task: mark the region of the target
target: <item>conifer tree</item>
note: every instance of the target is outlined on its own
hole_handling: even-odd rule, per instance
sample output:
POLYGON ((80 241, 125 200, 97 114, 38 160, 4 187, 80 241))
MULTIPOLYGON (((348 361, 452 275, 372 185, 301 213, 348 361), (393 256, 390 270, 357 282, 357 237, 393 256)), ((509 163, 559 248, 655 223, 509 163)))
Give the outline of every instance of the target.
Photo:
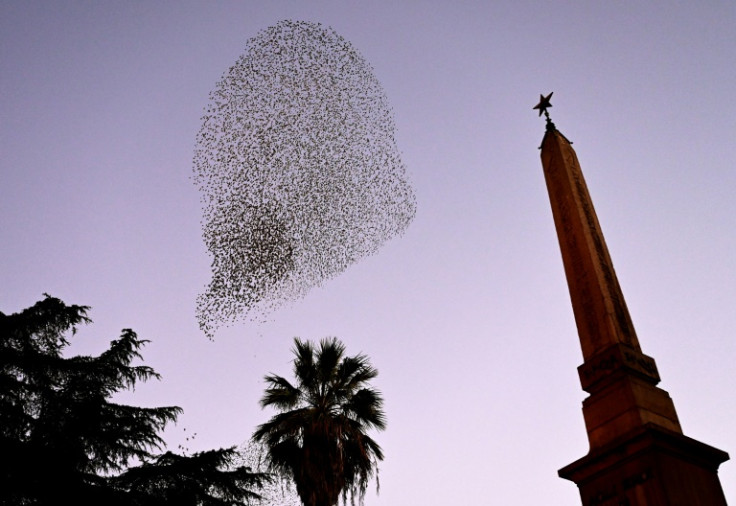
POLYGON ((96 504, 135 506, 176 504, 187 505, 243 504, 256 495, 248 488, 258 485, 265 476, 252 473, 246 468, 230 468, 235 449, 214 450, 189 456, 156 453, 165 446, 160 434, 168 423, 175 421, 182 409, 175 406, 151 408, 136 407, 112 402, 110 397, 117 392, 135 387, 138 382, 160 377, 151 367, 131 363, 142 358, 139 351, 147 341, 139 339, 135 332, 126 328, 102 355, 63 357, 63 351, 69 345, 68 334, 74 334, 80 325, 89 323, 88 307, 64 304, 61 300, 47 296, 33 306, 17 314, 7 315, 0 312, 0 463, 0 505, 96 504))

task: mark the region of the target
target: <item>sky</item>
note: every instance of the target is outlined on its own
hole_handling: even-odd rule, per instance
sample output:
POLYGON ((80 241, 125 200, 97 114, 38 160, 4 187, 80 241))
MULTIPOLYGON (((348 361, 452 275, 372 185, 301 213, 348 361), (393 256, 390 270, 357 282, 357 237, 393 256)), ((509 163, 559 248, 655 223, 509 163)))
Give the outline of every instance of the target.
MULTIPOLYGON (((258 407, 266 373, 290 376, 293 338, 339 337, 350 354, 365 353, 379 372, 374 384, 384 395, 388 430, 374 435, 387 456, 380 466, 380 494, 370 488, 365 505, 448 504, 579 505, 577 486, 558 477, 556 471, 588 452, 577 369, 582 358, 539 156, 545 121, 532 109, 542 93, 554 92, 550 114, 558 129, 573 141, 644 353, 656 359, 664 388, 673 399, 685 434, 736 456, 736 343, 736 198, 736 55, 736 4, 732 1, 684 2, 381 1, 49 2, 0 1, 0 310, 8 315, 30 306, 48 293, 70 304, 90 305, 93 324, 76 334, 70 353, 99 353, 127 327, 149 341, 143 359, 163 376, 120 398, 144 406, 180 405, 185 413, 164 434, 171 450, 183 445, 191 452, 240 444, 274 413, 258 407), (371 65, 393 109, 397 144, 417 197, 417 214, 405 234, 263 321, 237 323, 206 339, 195 318, 196 298, 209 282, 211 261, 201 235, 202 207, 192 177, 193 148, 210 91, 259 31, 285 19, 319 22, 343 36, 371 65)), ((736 463, 727 461, 718 472, 728 501, 736 503, 736 463)))

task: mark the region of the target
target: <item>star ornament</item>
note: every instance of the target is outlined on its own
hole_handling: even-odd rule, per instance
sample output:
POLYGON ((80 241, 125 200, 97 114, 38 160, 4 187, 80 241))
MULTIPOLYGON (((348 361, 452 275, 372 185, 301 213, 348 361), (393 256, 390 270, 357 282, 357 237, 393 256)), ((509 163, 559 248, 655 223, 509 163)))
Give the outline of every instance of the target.
POLYGON ((547 113, 547 109, 552 107, 552 104, 550 102, 553 92, 546 96, 546 97, 540 94, 540 100, 537 105, 532 108, 539 111, 539 117, 543 113, 547 113))

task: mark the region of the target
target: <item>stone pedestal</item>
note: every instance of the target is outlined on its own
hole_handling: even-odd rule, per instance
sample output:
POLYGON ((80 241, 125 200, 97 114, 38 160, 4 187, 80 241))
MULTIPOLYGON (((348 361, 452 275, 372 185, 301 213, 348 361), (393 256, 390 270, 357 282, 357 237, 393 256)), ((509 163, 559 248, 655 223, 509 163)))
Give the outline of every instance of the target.
POLYGON ((729 458, 727 453, 675 432, 669 431, 654 424, 647 424, 621 436, 618 440, 591 452, 586 456, 559 470, 559 476, 577 483, 583 506, 726 506, 726 500, 717 474, 718 466, 729 458))

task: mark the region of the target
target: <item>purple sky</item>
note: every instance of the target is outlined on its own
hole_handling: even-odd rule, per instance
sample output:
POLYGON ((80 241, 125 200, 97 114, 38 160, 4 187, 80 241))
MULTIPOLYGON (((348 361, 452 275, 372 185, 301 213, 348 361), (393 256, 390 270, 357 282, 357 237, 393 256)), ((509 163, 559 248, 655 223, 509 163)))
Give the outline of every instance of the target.
MULTIPOLYGON (((515 0, 491 2, 1 2, 0 20, 0 310, 11 314, 35 303, 45 291, 69 303, 91 305, 94 324, 79 334, 72 352, 98 353, 127 326, 152 341, 144 350, 145 361, 164 376, 122 398, 138 405, 181 405, 186 412, 165 434, 172 450, 194 431, 191 452, 240 443, 272 414, 258 407, 265 373, 290 374, 291 339, 338 336, 352 353, 365 352, 380 371, 376 383, 386 397, 387 431, 376 436, 385 451, 380 494, 368 493, 366 505, 527 504, 565 505, 580 503, 575 485, 557 477, 557 470, 588 452, 576 368, 582 359, 539 158, 544 123, 532 109, 541 93, 555 92, 550 112, 558 128, 574 142, 644 352, 657 360, 664 388, 673 397, 685 434, 736 455, 736 333, 736 99, 736 2, 712 0, 704 7, 678 2, 534 2, 515 0), (212 343, 197 329, 194 300, 209 280, 209 259, 201 238, 199 193, 190 179, 194 141, 209 92, 258 31, 286 18, 320 22, 347 38, 372 66, 394 109, 398 144, 417 194, 418 214, 407 233, 261 324, 240 324, 221 330, 212 343)), ((729 460, 719 471, 728 501, 736 503, 736 464, 729 460)))

